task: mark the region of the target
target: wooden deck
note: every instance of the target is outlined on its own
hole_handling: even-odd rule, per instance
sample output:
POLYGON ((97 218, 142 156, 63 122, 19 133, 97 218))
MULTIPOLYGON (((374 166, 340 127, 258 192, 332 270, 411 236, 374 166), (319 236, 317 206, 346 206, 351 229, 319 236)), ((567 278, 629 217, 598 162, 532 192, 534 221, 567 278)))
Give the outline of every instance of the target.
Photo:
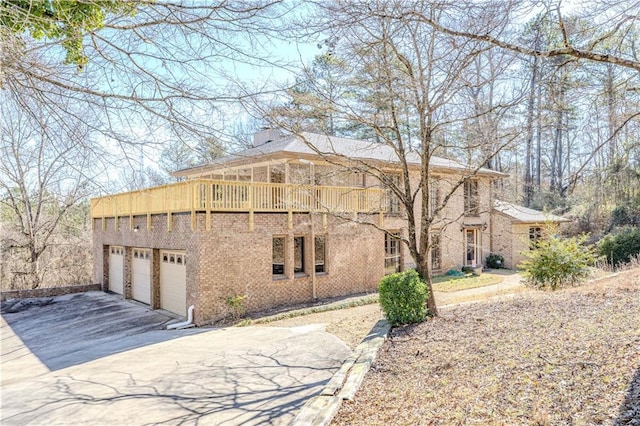
POLYGON ((208 180, 202 179, 188 181, 141 190, 100 197, 91 200, 91 218, 103 218, 103 226, 106 218, 131 217, 145 215, 149 218, 154 214, 166 214, 170 223, 171 214, 190 212, 195 222, 195 213, 202 212, 207 213, 207 229, 210 221, 209 216, 211 212, 248 212, 252 217, 254 212, 280 212, 285 213, 304 212, 350 214, 366 213, 371 214, 386 212, 387 208, 386 194, 382 189, 374 188, 340 187, 208 180))

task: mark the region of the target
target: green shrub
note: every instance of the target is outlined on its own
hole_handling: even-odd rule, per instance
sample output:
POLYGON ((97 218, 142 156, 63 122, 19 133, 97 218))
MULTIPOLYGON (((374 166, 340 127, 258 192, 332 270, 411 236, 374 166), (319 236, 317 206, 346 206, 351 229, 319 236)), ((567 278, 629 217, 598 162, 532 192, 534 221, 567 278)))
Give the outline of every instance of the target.
POLYGON ((614 234, 608 235, 601 240, 598 245, 598 253, 607 259, 612 265, 617 266, 621 264, 629 262, 631 258, 640 254, 640 228, 634 227, 625 227, 617 230, 614 234))
POLYGON ((500 254, 494 253, 492 253, 487 256, 486 260, 486 264, 488 268, 495 269, 500 269, 504 268, 504 258, 500 254))
POLYGON ((233 320, 240 318, 246 312, 246 308, 244 303, 247 297, 246 295, 238 295, 232 296, 227 297, 225 301, 227 305, 231 311, 231 316, 233 320))
POLYGON ((527 284, 540 288, 549 288, 553 290, 559 287, 567 285, 573 285, 589 275, 589 266, 593 264, 596 259, 594 247, 584 245, 588 235, 565 239, 553 236, 554 232, 550 231, 548 236, 538 241, 537 249, 522 253, 527 259, 521 264, 527 284))
POLYGON ((393 325, 407 324, 420 322, 426 319, 428 312, 426 305, 428 294, 427 285, 419 276, 416 270, 410 270, 386 276, 381 281, 379 287, 379 301, 386 318, 393 325))
POLYGON ((612 210, 610 219, 611 227, 619 227, 628 225, 635 226, 640 225, 640 206, 636 206, 632 204, 624 204, 617 206, 612 210))

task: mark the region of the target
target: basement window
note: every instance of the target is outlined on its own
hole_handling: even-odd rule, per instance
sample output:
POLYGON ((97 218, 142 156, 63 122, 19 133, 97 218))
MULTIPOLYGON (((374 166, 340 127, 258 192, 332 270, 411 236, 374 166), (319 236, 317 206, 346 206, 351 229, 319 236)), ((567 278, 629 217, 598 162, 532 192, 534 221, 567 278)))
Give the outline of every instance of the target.
POLYGON ((274 278, 280 278, 285 277, 285 237, 274 237, 272 241, 272 274, 274 278))
POLYGON ((326 273, 326 244, 324 236, 316 236, 315 239, 315 273, 326 273))
POLYGON ((304 237, 300 236, 294 238, 294 274, 302 274, 305 272, 304 251, 304 237))

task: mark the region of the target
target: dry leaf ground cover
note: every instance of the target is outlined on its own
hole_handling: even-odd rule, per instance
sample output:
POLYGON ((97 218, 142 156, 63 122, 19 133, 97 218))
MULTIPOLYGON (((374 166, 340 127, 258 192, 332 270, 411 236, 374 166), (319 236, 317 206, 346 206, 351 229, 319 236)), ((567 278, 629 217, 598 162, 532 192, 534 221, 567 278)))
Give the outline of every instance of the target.
POLYGON ((519 295, 512 299, 454 307, 443 311, 440 318, 419 325, 394 329, 353 402, 345 402, 334 423, 351 425, 396 424, 410 425, 427 424, 453 425, 458 424, 549 424, 553 425, 640 424, 640 270, 636 269, 609 279, 577 288, 550 293, 533 292, 519 295))

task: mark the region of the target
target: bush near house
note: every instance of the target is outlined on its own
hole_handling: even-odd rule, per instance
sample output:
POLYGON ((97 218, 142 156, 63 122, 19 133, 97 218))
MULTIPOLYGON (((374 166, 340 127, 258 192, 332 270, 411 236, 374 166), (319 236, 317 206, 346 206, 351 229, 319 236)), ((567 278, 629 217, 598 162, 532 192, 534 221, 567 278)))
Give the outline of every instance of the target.
POLYGON ((524 275, 528 284, 541 289, 549 288, 553 290, 563 286, 576 284, 580 280, 587 277, 590 272, 589 267, 596 261, 595 248, 584 244, 588 237, 586 234, 578 237, 562 238, 555 236, 555 231, 551 230, 545 237, 537 242, 537 249, 522 253, 527 258, 521 265, 524 270, 524 275))
POLYGON ((386 276, 381 281, 379 287, 379 301, 386 318, 393 325, 401 325, 422 322, 427 318, 428 311, 426 305, 428 294, 427 285, 419 276, 417 271, 412 269, 407 271, 386 276))
POLYGON ((495 253, 492 253, 487 256, 486 260, 486 264, 488 268, 493 269, 499 269, 504 268, 504 257, 499 254, 495 253))
POLYGON ((601 256, 606 257, 608 262, 615 266, 629 262, 634 257, 640 255, 640 228, 627 226, 619 229, 614 233, 606 236, 598 243, 598 252, 601 256))

